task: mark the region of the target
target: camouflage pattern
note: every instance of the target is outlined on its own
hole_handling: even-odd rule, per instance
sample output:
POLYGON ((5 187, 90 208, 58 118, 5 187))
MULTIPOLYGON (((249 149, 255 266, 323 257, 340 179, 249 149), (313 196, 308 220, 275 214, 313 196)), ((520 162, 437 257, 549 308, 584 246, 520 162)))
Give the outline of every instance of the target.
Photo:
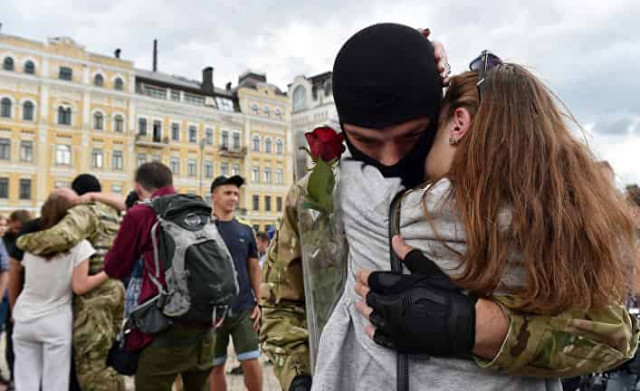
MULTIPOLYGON (((122 325, 124 310, 124 288, 121 282, 116 280, 109 280, 85 295, 79 296, 75 295, 73 301, 73 342, 76 371, 80 387, 84 391, 115 391, 124 390, 123 378, 112 369, 106 367, 107 354, 122 325)), ((91 203, 73 207, 57 225, 47 230, 21 236, 17 244, 23 250, 40 255, 67 251, 84 239, 89 240, 97 252, 90 259, 89 274, 96 274, 104 269, 104 257, 112 245, 119 226, 120 220, 118 212, 111 207, 101 203, 91 203)))
MULTIPOLYGON (((548 377, 568 377, 595 372, 614 367, 633 357, 636 350, 640 333, 636 319, 630 317, 624 307, 615 304, 606 308, 587 311, 568 311, 556 316, 548 316, 525 314, 511 310, 517 299, 508 295, 493 298, 503 308, 509 319, 508 335, 496 357, 491 361, 477 360, 479 366, 504 372, 514 375, 548 377)), ((303 200, 300 189, 303 184, 291 186, 287 196, 283 216, 268 252, 264 267, 261 299, 263 308, 261 334, 262 349, 274 364, 274 369, 283 390, 289 390, 292 380, 299 375, 311 375, 309 350, 298 225, 297 204, 303 200)))

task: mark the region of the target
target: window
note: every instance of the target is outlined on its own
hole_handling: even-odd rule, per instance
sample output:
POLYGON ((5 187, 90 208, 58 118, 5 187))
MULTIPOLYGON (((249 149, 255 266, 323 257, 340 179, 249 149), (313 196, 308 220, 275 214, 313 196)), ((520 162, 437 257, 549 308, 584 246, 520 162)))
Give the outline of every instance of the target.
POLYGON ((229 174, 229 170, 228 163, 222 163, 221 166, 221 175, 226 176, 230 175, 229 174))
POLYGON ((271 211, 271 196, 265 196, 265 208, 264 206, 265 211, 271 211))
POLYGON ((92 167, 95 168, 103 168, 103 151, 100 149, 94 149, 92 152, 92 167))
POLYGON ((31 198, 31 179, 20 179, 20 187, 19 196, 21 200, 30 200, 31 198))
POLYGON ((253 167, 252 172, 252 181, 255 183, 259 183, 260 181, 260 171, 259 167, 253 167))
POLYGON ((173 141, 179 141, 180 139, 180 124, 178 123, 172 123, 171 128, 171 136, 173 141))
POLYGON ((35 65, 32 60, 27 60, 24 66, 24 72, 27 74, 31 74, 31 75, 35 74, 35 65))
POLYGON ((221 142, 222 149, 223 149, 227 150, 229 146, 229 136, 228 131, 222 131, 221 142))
POLYGON ((111 191, 116 194, 121 194, 123 193, 123 189, 121 185, 117 184, 113 184, 111 188, 111 191))
POLYGON ((124 88, 124 83, 122 79, 118 77, 118 78, 115 79, 114 84, 114 89, 117 90, 122 91, 124 88))
POLYGON ((282 114, 280 110, 281 109, 276 109, 275 114, 276 119, 278 120, 282 120, 282 114))
POLYGON ((211 145, 213 144, 214 133, 212 128, 206 128, 205 133, 205 140, 206 144, 211 145))
POLYGON ((137 165, 138 167, 147 162, 147 158, 146 154, 138 154, 137 157, 137 165))
POLYGON ((258 211, 259 209, 259 195, 253 195, 252 201, 253 200, 252 204, 253 208, 253 211, 258 211))
POLYGON ((154 121, 153 124, 153 142, 157 142, 158 143, 162 142, 162 122, 160 121, 154 121))
POLYGON ((120 115, 116 115, 114 119, 114 131, 119 133, 123 133, 124 129, 124 118, 120 115))
POLYGON ((142 87, 142 92, 143 94, 154 98, 163 99, 167 99, 167 90, 163 88, 156 87, 154 86, 145 85, 142 87))
POLYGON ((213 178, 213 166, 212 162, 209 162, 209 161, 205 163, 205 174, 206 178, 213 178))
POLYGON ((97 73, 94 77, 94 85, 98 87, 103 87, 104 83, 104 79, 102 75, 98 74, 97 73))
POLYGON ((253 148, 252 146, 253 151, 258 152, 260 151, 260 138, 258 135, 254 135, 252 140, 253 148))
POLYGON ((193 126, 189 126, 189 142, 193 143, 197 143, 197 127, 192 125, 193 126))
POLYGON ((171 89, 170 96, 171 100, 175 101, 179 101, 181 100, 180 95, 180 91, 172 90, 171 89))
POLYGON ((193 177, 195 177, 197 174, 196 161, 193 159, 189 159, 188 162, 188 176, 193 177))
POLYGON ((276 200, 276 211, 278 212, 282 212, 282 208, 283 204, 282 201, 283 201, 282 197, 277 197, 276 200))
POLYGON ((264 114, 268 117, 270 116, 270 110, 268 106, 264 106, 263 109, 264 114))
POLYGON ((233 102, 231 99, 217 97, 216 100, 219 110, 230 111, 230 112, 234 111, 234 107, 233 102))
POLYGON ((240 133, 234 132, 233 135, 233 149, 236 150, 240 149, 240 133))
POLYGON ((306 102, 306 91, 304 87, 300 85, 300 86, 296 87, 293 93, 293 111, 297 111, 301 109, 305 106, 306 102))
POLYGON ((11 118, 12 104, 11 100, 8 98, 3 98, 0 103, 0 117, 2 117, 11 118))
POLYGON ((153 156, 152 154, 151 161, 154 162, 161 162, 162 160, 160 155, 156 154, 154 154, 153 156))
POLYGON ((59 79, 71 81, 73 78, 73 72, 71 68, 67 67, 60 67, 59 72, 59 79))
POLYGON ((23 104, 23 120, 28 121, 33 121, 34 119, 34 105, 32 102, 28 101, 23 104))
POLYGON ((265 179, 265 183, 272 183, 272 173, 271 168, 265 168, 264 174, 265 179))
POLYGON ((33 160, 33 142, 31 141, 21 141, 20 150, 20 160, 23 162, 32 162, 33 160))
POLYGON ((198 106, 203 106, 205 102, 204 97, 196 95, 185 93, 184 98, 184 99, 186 103, 198 106))
POLYGON ((58 144, 56 147, 56 163, 59 165, 70 165, 71 163, 71 147, 70 145, 58 144))
POLYGON ((14 62, 13 58, 9 57, 6 57, 3 62, 3 69, 6 71, 13 71, 14 69, 14 62))
POLYGON ((257 224, 253 224, 252 227, 255 232, 261 231, 260 230, 260 226, 257 224))
POLYGON ((267 153, 271 153, 272 151, 272 142, 270 138, 267 138, 265 141, 265 152, 267 153))
POLYGON ((179 158, 175 158, 175 157, 170 159, 170 168, 173 174, 176 175, 180 175, 180 162, 179 158))
POLYGON ((232 167, 232 175, 240 175, 240 166, 238 164, 234 164, 232 167))
POLYGON ((276 184, 280 184, 279 185, 283 184, 283 170, 281 169, 276 169, 275 174, 276 184))
POLYGON ((94 113, 94 129, 99 130, 103 130, 104 126, 104 117, 102 113, 98 112, 95 112, 97 113, 94 113))
POLYGON ((144 118, 139 118, 138 125, 138 134, 142 136, 145 136, 147 133, 147 120, 144 118))
POLYGON ((10 139, 2 138, 0 140, 0 160, 10 160, 11 152, 10 154, 11 144, 10 139))
POLYGON ((258 105, 255 103, 254 102, 251 106, 251 111, 252 109, 253 114, 257 115, 258 113, 258 105))
POLYGON ((281 139, 277 139, 276 142, 276 153, 280 155, 283 154, 283 142, 281 139))
POLYGON ((5 177, 1 178, 0 179, 0 198, 5 199, 9 198, 8 197, 9 183, 9 179, 5 177))
POLYGON ((61 105, 58 109, 58 124, 63 125, 71 125, 72 121, 71 114, 72 116, 71 108, 69 107, 66 108, 62 106, 61 105))
POLYGON ((115 170, 123 170, 123 152, 121 151, 113 151, 112 160, 112 169, 115 170))

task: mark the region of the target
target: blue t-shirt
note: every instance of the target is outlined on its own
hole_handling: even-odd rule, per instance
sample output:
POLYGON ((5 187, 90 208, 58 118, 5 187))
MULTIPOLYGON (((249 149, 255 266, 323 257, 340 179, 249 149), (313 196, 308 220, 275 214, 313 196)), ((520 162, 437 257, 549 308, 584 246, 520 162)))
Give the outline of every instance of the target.
POLYGON ((254 308, 257 302, 252 288, 249 276, 248 263, 248 258, 258 258, 257 248, 252 228, 249 226, 241 223, 234 218, 232 221, 217 221, 217 227, 234 261, 239 285, 239 294, 232 306, 232 312, 238 312, 245 311, 254 308))

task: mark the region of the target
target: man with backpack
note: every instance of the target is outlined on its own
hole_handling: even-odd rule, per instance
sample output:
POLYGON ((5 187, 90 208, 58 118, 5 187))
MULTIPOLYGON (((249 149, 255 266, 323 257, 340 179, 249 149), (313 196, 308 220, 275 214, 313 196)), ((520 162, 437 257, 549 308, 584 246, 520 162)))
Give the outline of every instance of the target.
POLYGON ((129 209, 123 220, 113 245, 105 260, 105 271, 112 278, 124 278, 130 274, 139 258, 143 257, 143 272, 139 306, 134 309, 130 318, 134 326, 127 337, 127 350, 139 353, 135 382, 136 391, 170 391, 175 378, 180 374, 186 391, 202 391, 209 388, 209 375, 213 365, 214 347, 214 325, 219 315, 223 315, 225 304, 230 304, 237 294, 237 284, 231 258, 210 216, 212 210, 200 197, 176 194, 172 184, 172 174, 169 168, 157 161, 140 165, 135 174, 134 185, 141 202, 129 209))
POLYGON ((244 179, 239 176, 226 177, 220 176, 214 180, 211 186, 211 196, 218 228, 232 256, 238 276, 238 281, 240 288, 239 294, 231 308, 231 313, 216 332, 216 342, 214 366, 211 376, 212 391, 226 391, 227 387, 224 370, 229 342, 229 336, 233 338, 234 349, 238 359, 241 363, 245 386, 250 391, 262 391, 262 373, 260 364, 258 360, 260 356, 258 332, 259 328, 260 310, 256 299, 260 296, 261 271, 258 259, 258 253, 253 230, 249 225, 241 222, 233 215, 238 204, 239 190, 244 183, 244 179))

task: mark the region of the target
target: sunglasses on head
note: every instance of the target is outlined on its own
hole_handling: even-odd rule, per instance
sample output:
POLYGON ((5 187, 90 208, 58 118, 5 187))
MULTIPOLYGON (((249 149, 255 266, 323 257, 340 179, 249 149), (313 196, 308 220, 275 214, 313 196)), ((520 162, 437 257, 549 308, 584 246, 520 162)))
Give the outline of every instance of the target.
POLYGON ((489 70, 503 63, 499 57, 487 50, 484 50, 480 55, 470 62, 469 67, 471 71, 478 71, 478 81, 477 83, 479 98, 481 101, 481 88, 486 78, 486 76, 489 70))

